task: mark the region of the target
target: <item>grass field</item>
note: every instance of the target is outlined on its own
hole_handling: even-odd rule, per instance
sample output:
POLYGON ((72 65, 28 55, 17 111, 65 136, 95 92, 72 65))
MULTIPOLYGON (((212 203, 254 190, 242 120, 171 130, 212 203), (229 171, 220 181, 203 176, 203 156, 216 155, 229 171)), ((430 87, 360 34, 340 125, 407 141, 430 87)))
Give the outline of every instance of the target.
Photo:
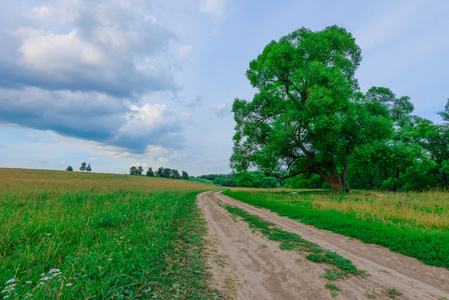
MULTIPOLYGON (((139 176, 16 169, 0 169, 0 296, 4 299, 127 299, 131 298, 172 299, 212 299, 222 297, 217 291, 209 290, 203 251, 205 225, 194 202, 199 192, 216 188, 212 185, 196 181, 172 180, 139 176)), ((358 191, 350 195, 321 191, 298 191, 298 195, 290 195, 291 190, 232 189, 224 193, 252 205, 266 208, 302 222, 357 238, 368 243, 374 243, 388 247, 394 251, 415 257, 430 265, 449 267, 449 198, 447 193, 437 192, 380 195, 358 191)))
POLYGON ((442 192, 410 193, 396 193, 378 194, 362 192, 355 192, 351 194, 345 194, 322 191, 297 191, 298 195, 291 195, 292 190, 226 190, 224 194, 252 205, 267 208, 280 214, 295 219, 301 220, 301 222, 356 238, 368 243, 374 243, 388 247, 392 250, 417 258, 427 264, 449 268, 449 194, 442 192))
POLYGON ((144 298, 163 299, 171 298, 206 299, 217 297, 217 293, 208 289, 204 260, 201 254, 204 241, 201 236, 205 228, 195 203, 196 195, 203 190, 210 190, 212 186, 186 181, 121 175, 13 169, 0 169, 0 289, 2 298, 23 299, 30 297, 34 299, 102 299, 144 298))

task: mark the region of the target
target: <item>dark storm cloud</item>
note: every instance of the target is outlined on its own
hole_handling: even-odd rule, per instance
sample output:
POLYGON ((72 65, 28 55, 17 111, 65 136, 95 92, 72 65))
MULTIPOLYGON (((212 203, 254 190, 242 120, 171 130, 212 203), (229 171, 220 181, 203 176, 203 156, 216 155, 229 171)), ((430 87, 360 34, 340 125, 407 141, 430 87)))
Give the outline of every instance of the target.
MULTIPOLYGON (((175 40, 175 34, 162 26, 147 10, 117 2, 113 4, 100 1, 83 1, 65 8, 61 6, 51 7, 34 7, 30 4, 24 11, 12 11, 20 22, 10 18, 1 22, 5 29, 0 32, 3 48, 0 59, 0 87, 10 87, 33 86, 51 90, 67 89, 73 91, 97 91, 120 97, 130 97, 153 91, 176 91, 175 74, 177 67, 169 52, 169 44, 175 40), (60 22, 49 22, 48 19, 60 20, 60 22)), ((10 4, 4 3, 0 17, 11 12, 11 8, 6 8, 10 4)))
POLYGON ((175 35, 157 21, 152 12, 151 2, 140 2, 136 6, 134 2, 116 1, 48 1, 38 4, 34 1, 5 1, 0 3, 0 83, 0 123, 11 124, 43 130, 51 130, 63 135, 94 141, 124 148, 131 152, 142 153, 150 145, 180 149, 184 141, 180 120, 164 105, 141 102, 142 96, 163 93, 175 94, 177 90, 176 77, 180 71, 171 48, 176 41, 175 35))
POLYGON ((177 117, 164 105, 155 105, 147 104, 142 107, 125 105, 120 99, 100 94, 64 91, 52 92, 34 88, 28 88, 20 91, 0 89, 0 123, 11 123, 26 127, 44 130, 48 129, 63 135, 88 140, 96 141, 106 145, 111 145, 123 148, 134 153, 143 153, 148 145, 154 145, 176 149, 180 149, 184 140, 181 134, 182 127, 177 117))

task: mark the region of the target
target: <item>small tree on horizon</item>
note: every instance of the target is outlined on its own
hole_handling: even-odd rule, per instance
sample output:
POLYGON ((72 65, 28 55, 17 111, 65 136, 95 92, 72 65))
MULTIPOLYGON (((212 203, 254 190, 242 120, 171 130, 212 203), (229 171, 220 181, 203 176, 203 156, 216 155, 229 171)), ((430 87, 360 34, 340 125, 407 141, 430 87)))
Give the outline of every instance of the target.
POLYGON ((182 175, 181 178, 186 180, 190 180, 190 178, 187 172, 186 171, 182 171, 182 175))
POLYGON ((92 170, 90 164, 91 163, 89 163, 86 169, 86 171, 91 172, 92 170))
POLYGON ((178 170, 174 169, 172 171, 172 176, 170 176, 174 179, 180 179, 181 177, 178 170))
POLYGON ((136 167, 134 166, 132 166, 129 171, 130 175, 137 175, 138 171, 136 167))
POLYGON ((81 166, 80 166, 79 170, 83 172, 86 170, 86 162, 82 162, 81 166))
POLYGON ((137 175, 141 176, 142 175, 144 171, 142 167, 143 166, 140 166, 136 169, 138 170, 138 174, 137 175))
POLYGON ((69 165, 66 169, 66 171, 73 171, 73 170, 72 166, 69 165))
POLYGON ((150 167, 146 173, 146 176, 150 177, 154 177, 155 176, 153 171, 151 167, 150 167))

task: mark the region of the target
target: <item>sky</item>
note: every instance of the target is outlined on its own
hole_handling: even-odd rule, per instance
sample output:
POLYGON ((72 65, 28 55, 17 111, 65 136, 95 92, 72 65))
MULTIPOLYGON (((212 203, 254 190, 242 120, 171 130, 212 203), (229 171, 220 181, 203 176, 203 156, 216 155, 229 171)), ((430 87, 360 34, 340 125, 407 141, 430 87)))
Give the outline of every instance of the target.
POLYGON ((251 100, 255 92, 245 75, 249 62, 257 57, 268 43, 302 27, 315 31, 334 25, 346 28, 355 38, 362 51, 363 58, 355 76, 359 81, 361 91, 365 92, 372 86, 388 87, 398 96, 409 96, 415 107, 415 114, 438 123, 442 122, 437 112, 443 110, 449 96, 449 0, 381 0, 377 1, 335 0, 302 1, 298 0, 166 0, 162 1, 142 0, 50 0, 46 1, 30 0, 14 1, 0 0, 0 167, 63 170, 70 164, 77 171, 82 162, 90 162, 93 172, 126 174, 131 166, 141 166, 145 169, 163 167, 186 171, 192 176, 229 173, 235 123, 231 109, 235 98, 251 100))

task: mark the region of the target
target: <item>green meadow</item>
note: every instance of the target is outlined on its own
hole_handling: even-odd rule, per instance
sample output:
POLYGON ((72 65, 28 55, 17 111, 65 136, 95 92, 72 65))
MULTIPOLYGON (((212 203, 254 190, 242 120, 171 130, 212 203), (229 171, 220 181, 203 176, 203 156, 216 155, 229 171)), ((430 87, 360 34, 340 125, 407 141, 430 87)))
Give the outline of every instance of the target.
POLYGON ((190 181, 107 174, 11 169, 0 169, 0 287, 2 298, 19 299, 112 299, 135 298, 165 299, 170 298, 209 299, 219 296, 208 288, 204 259, 201 253, 204 242, 201 236, 206 228, 195 204, 196 195, 202 190, 210 190, 212 186, 190 181))

